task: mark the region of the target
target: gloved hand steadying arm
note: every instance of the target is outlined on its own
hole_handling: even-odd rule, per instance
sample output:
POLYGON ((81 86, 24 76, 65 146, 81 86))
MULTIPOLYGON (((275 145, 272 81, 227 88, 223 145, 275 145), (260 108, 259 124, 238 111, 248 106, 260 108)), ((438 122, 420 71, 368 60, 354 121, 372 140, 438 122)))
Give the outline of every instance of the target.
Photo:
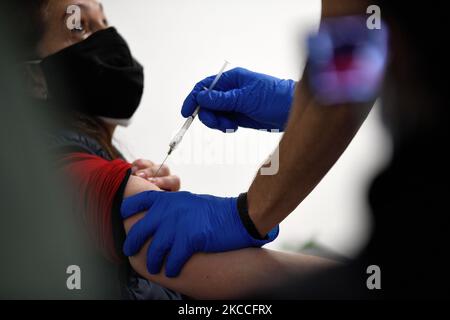
POLYGON ((275 228, 262 240, 252 237, 244 226, 238 208, 238 198, 223 198, 206 195, 197 195, 187 192, 167 192, 149 191, 124 199, 121 209, 122 217, 125 219, 137 213, 148 210, 147 214, 131 228, 124 245, 124 252, 126 256, 132 256, 138 253, 149 238, 154 237, 147 251, 147 268, 150 274, 158 274, 167 255, 166 273, 167 277, 174 277, 178 275, 183 266, 195 252, 221 252, 250 247, 259 247, 274 240, 277 236, 279 229, 275 228))
POLYGON ((235 68, 223 74, 213 91, 207 91, 203 90, 213 82, 214 76, 204 79, 196 85, 183 104, 182 113, 183 117, 189 117, 198 105, 201 107, 199 118, 206 126, 223 131, 235 130, 239 127, 270 130, 275 129, 283 131, 288 120, 296 83, 292 80, 283 80, 263 74, 257 73, 241 68, 235 68))

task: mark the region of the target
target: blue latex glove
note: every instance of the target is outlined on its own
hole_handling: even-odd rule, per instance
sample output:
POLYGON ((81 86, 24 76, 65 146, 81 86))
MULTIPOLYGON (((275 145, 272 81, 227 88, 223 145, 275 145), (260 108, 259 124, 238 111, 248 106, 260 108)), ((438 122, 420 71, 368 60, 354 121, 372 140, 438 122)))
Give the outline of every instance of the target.
POLYGON ((283 131, 287 122, 294 94, 295 84, 294 80, 283 80, 263 74, 257 73, 241 68, 235 68, 223 74, 213 91, 205 91, 204 88, 210 86, 216 76, 204 79, 195 86, 184 102, 181 113, 185 117, 190 117, 198 105, 201 107, 199 118, 206 126, 226 132, 228 130, 235 130, 239 127, 270 130, 275 129, 283 131))
POLYGON ((236 198, 222 198, 206 195, 197 195, 186 192, 169 192, 147 191, 125 199, 120 210, 124 219, 142 211, 149 210, 145 217, 136 223, 129 232, 124 245, 124 252, 126 256, 132 256, 138 253, 149 237, 154 237, 147 251, 147 268, 150 274, 158 274, 167 254, 166 274, 169 277, 174 277, 178 275, 184 265, 195 252, 221 252, 250 247, 259 247, 274 240, 277 236, 279 231, 278 227, 272 230, 265 240, 258 240, 251 237, 243 225, 238 212, 236 198))

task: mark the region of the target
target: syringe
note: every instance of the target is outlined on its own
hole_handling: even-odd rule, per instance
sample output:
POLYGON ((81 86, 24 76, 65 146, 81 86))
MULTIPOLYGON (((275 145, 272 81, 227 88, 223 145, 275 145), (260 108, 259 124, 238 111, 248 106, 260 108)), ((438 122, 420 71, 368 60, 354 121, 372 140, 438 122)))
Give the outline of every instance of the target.
MULTIPOLYGON (((179 131, 169 143, 169 150, 164 160, 161 165, 156 172, 154 176, 155 177, 157 176, 164 164, 172 153, 179 145, 183 139, 187 131, 190 127, 194 120, 197 116, 200 110, 200 106, 197 107, 191 116, 187 118, 181 129, 179 131)), ((209 87, 204 90, 212 90, 215 86, 221 77, 229 63, 230 62, 226 61, 225 62, 221 69, 209 87)))

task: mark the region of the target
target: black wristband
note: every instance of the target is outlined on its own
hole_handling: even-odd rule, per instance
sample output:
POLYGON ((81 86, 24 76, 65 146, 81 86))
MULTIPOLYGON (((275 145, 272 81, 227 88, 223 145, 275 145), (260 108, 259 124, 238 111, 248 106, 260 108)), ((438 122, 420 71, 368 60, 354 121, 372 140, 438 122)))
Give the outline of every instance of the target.
POLYGON ((262 237, 259 233, 255 225, 251 219, 249 215, 248 210, 247 193, 244 193, 240 194, 237 200, 237 207, 239 214, 241 220, 248 233, 254 238, 258 240, 264 240, 268 237, 262 237))

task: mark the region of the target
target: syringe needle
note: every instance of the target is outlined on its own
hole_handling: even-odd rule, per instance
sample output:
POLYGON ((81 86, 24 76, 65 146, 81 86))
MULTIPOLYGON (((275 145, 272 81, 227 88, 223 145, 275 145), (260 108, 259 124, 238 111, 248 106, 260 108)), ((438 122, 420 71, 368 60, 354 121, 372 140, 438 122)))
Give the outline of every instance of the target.
POLYGON ((167 160, 171 152, 169 151, 166 156, 162 163, 154 175, 153 178, 157 177, 162 168, 167 160))

